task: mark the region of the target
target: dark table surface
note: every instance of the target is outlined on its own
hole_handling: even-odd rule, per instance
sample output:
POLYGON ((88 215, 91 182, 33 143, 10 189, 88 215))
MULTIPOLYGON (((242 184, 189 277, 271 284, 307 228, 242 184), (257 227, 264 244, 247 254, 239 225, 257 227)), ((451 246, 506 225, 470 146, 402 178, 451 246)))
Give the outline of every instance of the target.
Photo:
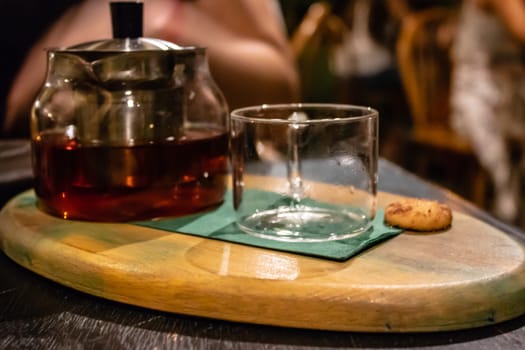
MULTIPOLYGON (((402 348, 437 349, 525 349, 525 315, 509 321, 485 327, 452 332, 418 333, 413 334, 337 332, 282 328, 229 322, 155 311, 109 301, 78 292, 43 278, 19 266, 0 251, 0 349, 227 349, 318 349, 346 348, 367 349, 398 349, 402 348)), ((493 225, 525 243, 525 232, 505 224, 448 191, 423 180, 381 158, 379 165, 379 190, 398 194, 438 199, 449 204, 456 210, 469 214, 493 225)), ((29 146, 26 140, 0 141, 0 205, 4 204, 9 198, 32 185, 29 146)))

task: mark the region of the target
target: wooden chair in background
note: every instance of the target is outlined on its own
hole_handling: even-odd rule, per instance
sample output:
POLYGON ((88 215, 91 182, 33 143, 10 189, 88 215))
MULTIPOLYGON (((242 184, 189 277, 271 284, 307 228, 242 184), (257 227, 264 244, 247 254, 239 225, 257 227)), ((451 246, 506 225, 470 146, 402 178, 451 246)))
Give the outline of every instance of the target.
POLYGON ((410 142, 417 146, 409 156, 414 158, 415 170, 431 180, 437 168, 442 173, 444 184, 449 185, 466 197, 482 207, 486 206, 486 190, 489 182, 486 174, 481 168, 468 142, 457 134, 451 127, 449 116, 450 112, 449 100, 452 65, 450 58, 450 40, 446 40, 446 28, 453 28, 455 13, 447 9, 434 8, 413 13, 403 19, 397 44, 396 51, 400 73, 411 112, 413 123, 410 142))
POLYGON ((297 57, 301 56, 307 46, 311 45, 312 41, 318 41, 317 37, 319 36, 327 22, 328 19, 331 15, 331 7, 328 2, 320 1, 312 4, 291 36, 290 43, 294 56, 297 57))
POLYGON ((327 1, 316 1, 310 5, 306 13, 295 30, 291 33, 290 40, 290 44, 301 77, 302 101, 307 102, 336 102, 339 98, 337 88, 337 78, 334 73, 330 64, 332 52, 336 46, 341 44, 346 27, 341 18, 333 14, 331 4, 327 1))

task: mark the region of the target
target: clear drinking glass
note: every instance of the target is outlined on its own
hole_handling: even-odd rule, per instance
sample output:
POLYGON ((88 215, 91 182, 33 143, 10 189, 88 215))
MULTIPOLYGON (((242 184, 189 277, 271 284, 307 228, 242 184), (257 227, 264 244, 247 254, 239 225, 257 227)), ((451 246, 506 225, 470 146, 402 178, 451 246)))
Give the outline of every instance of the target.
POLYGON ((234 206, 238 227, 246 233, 260 237, 284 241, 315 242, 348 238, 368 230, 375 215, 377 186, 378 130, 378 112, 371 108, 351 105, 329 104, 282 104, 256 106, 237 109, 231 112, 231 150, 232 154, 234 206))

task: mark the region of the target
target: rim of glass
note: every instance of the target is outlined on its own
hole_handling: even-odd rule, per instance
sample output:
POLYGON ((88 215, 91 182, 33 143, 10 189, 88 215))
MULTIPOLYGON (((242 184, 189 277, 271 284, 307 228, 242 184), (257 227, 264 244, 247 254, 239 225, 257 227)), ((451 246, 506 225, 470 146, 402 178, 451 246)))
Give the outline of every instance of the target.
POLYGON ((264 104, 239 108, 232 110, 230 114, 233 119, 244 121, 266 123, 279 123, 288 124, 290 123, 307 124, 334 122, 357 121, 378 116, 378 111, 371 107, 359 105, 331 103, 284 103, 282 104, 264 104), (338 118, 329 117, 325 118, 301 121, 296 121, 287 119, 275 118, 266 118, 245 116, 243 113, 251 111, 288 109, 295 109, 298 111, 310 108, 329 108, 335 110, 354 110, 362 112, 364 114, 345 117, 336 117, 338 118))

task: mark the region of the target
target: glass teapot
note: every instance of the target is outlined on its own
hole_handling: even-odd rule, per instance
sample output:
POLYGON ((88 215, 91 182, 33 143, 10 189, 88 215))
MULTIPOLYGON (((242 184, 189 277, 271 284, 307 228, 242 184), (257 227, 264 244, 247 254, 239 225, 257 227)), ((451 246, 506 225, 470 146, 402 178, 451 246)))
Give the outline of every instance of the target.
POLYGON ((183 47, 162 40, 142 37, 142 3, 118 2, 111 4, 114 39, 85 43, 63 49, 48 49, 48 64, 45 82, 33 106, 31 118, 31 133, 35 190, 40 208, 52 214, 65 218, 95 221, 126 221, 187 214, 218 205, 222 202, 226 189, 226 178, 228 170, 228 109, 223 95, 214 82, 209 72, 205 48, 183 47))

